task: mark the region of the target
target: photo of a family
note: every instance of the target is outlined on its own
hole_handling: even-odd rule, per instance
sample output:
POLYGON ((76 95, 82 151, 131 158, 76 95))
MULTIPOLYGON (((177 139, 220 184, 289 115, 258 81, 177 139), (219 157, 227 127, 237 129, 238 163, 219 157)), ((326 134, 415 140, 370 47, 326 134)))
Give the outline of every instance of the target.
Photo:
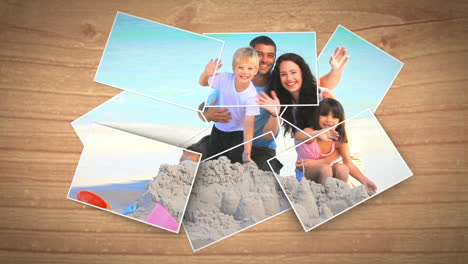
MULTIPOLYGON (((291 109, 284 105, 316 105, 319 99, 335 96, 331 91, 338 83, 347 62, 346 49, 339 47, 330 58, 331 70, 320 78, 322 84, 328 87, 322 88, 317 86, 317 82, 309 66, 301 56, 294 53, 284 53, 276 60, 277 45, 273 39, 265 35, 259 35, 236 33, 238 34, 218 34, 222 36, 230 36, 225 42, 229 46, 228 40, 239 39, 245 39, 246 35, 252 38, 248 43, 250 47, 241 48, 237 50, 232 60, 233 73, 226 73, 215 75, 213 85, 214 90, 207 103, 213 106, 220 102, 217 107, 203 107, 202 103, 198 109, 204 109, 203 114, 206 120, 214 122, 211 136, 207 136, 188 148, 203 154, 203 159, 210 158, 220 152, 246 142, 243 152, 235 154, 227 153, 227 157, 236 156, 231 158, 234 162, 247 161, 253 161, 262 170, 269 171, 269 167, 266 161, 276 155, 276 142, 269 132, 277 136, 280 129, 280 114, 285 110, 286 116, 291 116, 291 109), (216 138, 221 136, 225 139, 227 135, 233 136, 237 134, 238 140, 221 140, 216 138), (241 51, 250 51, 249 56, 240 57, 241 51), (243 101, 249 101, 258 105, 244 106, 243 101), (250 145, 249 141, 254 137, 258 138, 250 145), (240 79, 245 87, 240 87, 240 79), (284 109, 280 108, 282 104, 284 109)), ((201 84, 207 85, 210 78, 220 66, 219 60, 211 60, 206 67, 200 78, 201 84)), ((295 38, 304 39, 304 34, 293 33, 289 34, 282 33, 278 36, 285 40, 287 35, 289 40, 295 38)), ((278 163, 274 166, 277 171, 282 165, 278 163)), ((310 32, 306 34, 310 39, 310 32)))

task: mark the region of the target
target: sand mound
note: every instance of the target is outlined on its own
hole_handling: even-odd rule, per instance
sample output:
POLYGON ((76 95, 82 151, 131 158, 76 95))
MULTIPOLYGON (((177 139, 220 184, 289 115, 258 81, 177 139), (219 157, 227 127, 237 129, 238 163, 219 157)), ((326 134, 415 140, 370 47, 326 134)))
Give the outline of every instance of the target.
POLYGON ((232 164, 225 156, 218 159, 202 162, 199 168, 184 218, 184 228, 188 234, 193 246, 196 249, 227 236, 280 212, 291 208, 287 200, 272 173, 259 170, 254 164, 232 164))
POLYGON ((324 186, 303 178, 302 182, 297 181, 295 176, 289 176, 287 177, 279 177, 282 185, 288 197, 291 201, 295 210, 305 227, 308 229, 324 221, 348 208, 353 205, 365 199, 369 196, 366 190, 362 185, 352 188, 348 184, 334 178, 329 178, 324 186))
POLYGON ((137 210, 129 216, 144 220, 148 217, 155 206, 158 203, 165 207, 174 218, 180 223, 183 212, 196 169, 197 163, 190 161, 183 161, 181 164, 175 165, 162 164, 157 175, 152 182, 147 185, 146 190, 140 199, 136 202, 137 210))

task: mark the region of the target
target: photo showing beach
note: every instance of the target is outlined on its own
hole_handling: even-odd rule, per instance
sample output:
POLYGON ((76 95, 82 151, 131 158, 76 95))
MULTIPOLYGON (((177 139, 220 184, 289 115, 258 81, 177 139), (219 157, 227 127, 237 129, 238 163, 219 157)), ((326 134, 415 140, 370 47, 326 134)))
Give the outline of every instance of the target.
POLYGON ((394 81, 403 67, 403 63, 361 37, 344 27, 339 25, 334 32, 321 52, 318 58, 318 71, 320 75, 328 72, 330 56, 334 53, 337 47, 344 47, 347 51, 348 61, 346 67, 343 72, 339 83, 332 91, 345 108, 347 116, 352 116, 368 108, 375 112, 394 81))
POLYGON ((184 148, 195 142, 208 131, 210 125, 198 116, 199 112, 129 92, 123 91, 71 123, 77 134, 84 145, 87 136, 91 127, 95 126, 94 123, 98 123, 104 125, 130 133, 170 144, 176 146, 184 148))
POLYGON ((209 59, 219 58, 223 48, 223 41, 148 20, 120 12, 118 12, 115 19, 95 77, 95 81, 101 83, 167 102, 179 105, 196 111, 199 104, 205 101, 208 95, 208 87, 201 87, 198 83, 199 76, 209 59))
POLYGON ((199 162, 189 161, 179 162, 180 157, 185 150, 181 148, 98 124, 94 124, 88 134, 86 142, 69 191, 68 198, 98 208, 145 223, 159 227, 178 234, 185 209, 195 178, 199 162))
MULTIPOLYGON (((317 57, 316 36, 316 32, 261 32, 259 33, 204 33, 203 35, 224 41, 224 46, 222 55, 220 56, 223 66, 216 72, 232 72, 232 65, 233 55, 236 50, 241 47, 249 46, 250 41, 259 36, 266 36, 272 39, 276 45, 276 58, 286 53, 295 53, 301 55, 309 66, 313 75, 318 77, 317 64, 317 57)), ((209 106, 209 102, 213 102, 213 98, 209 98, 206 105, 209 106)), ((317 102, 309 105, 316 105, 319 103, 317 102)), ((213 94, 213 89, 209 92, 213 94)), ((222 106, 218 102, 217 106, 222 106)))
MULTIPOLYGON (((323 223, 397 184, 413 175, 411 171, 370 109, 367 109, 343 122, 346 126, 347 131, 350 157, 352 162, 362 173, 368 179, 375 184, 377 190, 371 190, 350 175, 347 182, 332 177, 327 179, 323 184, 308 180, 304 176, 308 169, 297 164, 298 158, 297 149, 303 142, 296 146, 277 155, 278 160, 284 165, 279 174, 275 175, 300 221, 305 231, 309 231, 323 223)), ((343 159, 339 158, 331 164, 343 163, 343 159)), ((328 130, 336 129, 333 127, 328 130)))
POLYGON ((193 250, 197 251, 221 241, 242 231, 282 213, 290 209, 290 205, 275 178, 272 172, 259 170, 254 163, 233 163, 221 153, 218 158, 201 162, 186 211, 183 223, 184 228, 193 250))

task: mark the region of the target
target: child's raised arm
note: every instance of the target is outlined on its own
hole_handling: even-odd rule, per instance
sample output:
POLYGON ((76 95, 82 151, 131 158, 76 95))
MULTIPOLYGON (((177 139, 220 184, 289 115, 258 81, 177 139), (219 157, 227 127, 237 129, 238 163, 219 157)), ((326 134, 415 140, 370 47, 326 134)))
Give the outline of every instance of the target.
MULTIPOLYGON (((294 138, 298 141, 302 141, 301 142, 310 140, 310 137, 314 137, 317 136, 320 140, 325 141, 329 141, 338 140, 339 136, 338 132, 332 129, 329 130, 323 133, 318 136, 317 135, 327 129, 329 128, 327 128, 320 130, 315 130, 311 128, 304 128, 303 131, 304 132, 298 131, 294 134, 294 138)), ((307 143, 311 143, 314 141, 311 141, 307 143)))
POLYGON ((370 191, 374 192, 377 190, 377 186, 370 180, 366 177, 362 173, 357 166, 355 166, 351 159, 349 152, 349 145, 346 143, 337 143, 339 144, 337 148, 340 153, 343 160, 343 164, 347 166, 349 170, 349 174, 357 180, 366 187, 367 190, 370 191))
MULTIPOLYGON (((202 86, 207 86, 210 84, 208 83, 209 77, 213 76, 213 75, 217 69, 219 69, 222 65, 221 60, 217 59, 211 59, 207 65, 206 65, 205 69, 201 75, 199 79, 199 84, 202 86)), ((219 73, 216 73, 216 75, 219 75, 219 73)))
POLYGON ((254 133, 254 128, 255 116, 245 116, 244 125, 244 143, 243 161, 246 162, 253 162, 252 158, 251 160, 251 155, 252 143, 251 139, 253 139, 254 133))

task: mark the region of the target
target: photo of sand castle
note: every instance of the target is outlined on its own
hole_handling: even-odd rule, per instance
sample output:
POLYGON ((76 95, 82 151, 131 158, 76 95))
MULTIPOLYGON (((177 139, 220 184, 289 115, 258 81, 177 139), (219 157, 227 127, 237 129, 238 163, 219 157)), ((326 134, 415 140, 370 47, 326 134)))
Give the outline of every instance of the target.
POLYGON ((222 156, 218 159, 206 161, 201 163, 186 211, 183 224, 194 252, 221 240, 231 236, 241 231, 290 209, 288 202, 271 172, 261 171, 252 163, 242 164, 238 163, 232 164, 226 157, 222 156))
POLYGON ((282 176, 278 178, 282 186, 305 230, 308 231, 320 224, 360 202, 366 199, 370 196, 366 189, 361 185, 354 188, 340 180, 333 178, 329 178, 324 185, 316 183, 305 178, 298 182, 295 176, 282 176))
POLYGON ((143 137, 135 135, 95 123, 87 136, 86 145, 76 171, 67 198, 89 205, 106 210, 110 212, 159 227, 172 232, 178 233, 197 171, 199 163, 187 160, 179 163, 179 156, 183 149, 143 137))
MULTIPOLYGON (((284 166, 280 173, 275 175, 303 226, 305 231, 309 231, 317 226, 350 209, 356 205, 380 193, 413 175, 393 144, 384 131, 369 108, 337 125, 346 125, 349 146, 350 162, 354 165, 348 165, 344 159, 339 157, 328 165, 317 164, 309 165, 307 160, 300 159, 301 145, 307 145, 303 142, 293 148, 281 153, 276 157, 284 164, 289 164, 289 166, 284 166), (345 178, 336 171, 345 166, 355 166, 354 170, 346 168, 345 178), (330 168, 330 176, 320 177, 327 173, 325 165, 330 168)), ((310 140, 319 140, 318 135, 310 140)), ((333 131, 337 126, 328 128, 333 131)))

